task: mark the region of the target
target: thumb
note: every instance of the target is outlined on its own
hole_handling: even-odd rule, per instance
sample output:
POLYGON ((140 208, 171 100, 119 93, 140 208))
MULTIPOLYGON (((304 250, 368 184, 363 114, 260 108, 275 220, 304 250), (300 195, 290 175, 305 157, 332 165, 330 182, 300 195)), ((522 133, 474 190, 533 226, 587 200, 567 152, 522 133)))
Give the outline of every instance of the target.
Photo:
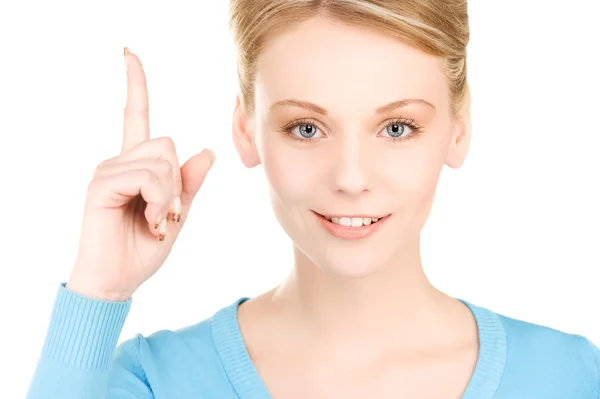
POLYGON ((180 170, 182 181, 182 191, 180 196, 182 207, 182 213, 187 216, 187 214, 194 198, 202 185, 209 170, 212 166, 216 158, 215 153, 209 149, 204 149, 202 152, 193 156, 181 166, 180 170))

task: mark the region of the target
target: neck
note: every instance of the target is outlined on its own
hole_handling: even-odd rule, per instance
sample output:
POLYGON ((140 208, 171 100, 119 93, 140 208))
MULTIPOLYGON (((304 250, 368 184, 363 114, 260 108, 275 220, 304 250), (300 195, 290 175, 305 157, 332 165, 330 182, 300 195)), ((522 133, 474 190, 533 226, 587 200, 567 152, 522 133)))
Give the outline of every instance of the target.
POLYGON ((440 342, 441 331, 449 329, 450 314, 456 320, 457 311, 456 300, 442 293, 430 284, 421 265, 419 246, 418 242, 403 251, 388 265, 377 272, 363 278, 347 278, 336 276, 321 269, 308 259, 299 249, 295 248, 295 267, 286 281, 272 291, 271 301, 285 317, 286 323, 306 339, 313 339, 330 349, 334 347, 355 347, 364 343, 363 347, 374 351, 374 345, 381 345, 381 351, 389 350, 391 342, 400 349, 431 346, 432 342, 440 342))

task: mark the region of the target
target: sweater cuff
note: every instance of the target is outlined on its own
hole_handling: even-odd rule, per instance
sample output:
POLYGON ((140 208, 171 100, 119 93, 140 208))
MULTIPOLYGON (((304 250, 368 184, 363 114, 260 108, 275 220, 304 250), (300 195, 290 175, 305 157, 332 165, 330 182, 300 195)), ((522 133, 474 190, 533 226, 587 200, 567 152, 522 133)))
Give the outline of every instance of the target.
POLYGON ((114 355, 118 340, 131 305, 132 297, 125 301, 109 301, 86 297, 66 288, 66 282, 62 282, 59 287, 53 308, 46 338, 42 351, 43 356, 48 357, 75 367, 97 369, 108 367, 114 355))

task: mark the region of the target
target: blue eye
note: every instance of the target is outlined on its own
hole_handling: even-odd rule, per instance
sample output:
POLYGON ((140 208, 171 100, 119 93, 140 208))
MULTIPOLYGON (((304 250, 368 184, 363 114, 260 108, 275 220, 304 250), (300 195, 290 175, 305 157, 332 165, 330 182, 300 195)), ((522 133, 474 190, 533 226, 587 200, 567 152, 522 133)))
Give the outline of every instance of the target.
MULTIPOLYGON (((281 132, 291 139, 301 141, 315 141, 316 138, 320 138, 318 135, 318 131, 320 130, 315 121, 303 119, 294 121, 280 129, 281 132)), ((415 124, 413 120, 408 120, 400 118, 391 121, 386 124, 383 130, 387 133, 388 137, 395 141, 406 141, 416 137, 417 135, 421 133, 422 127, 415 124), (408 128, 408 133, 406 132, 408 128)))
POLYGON ((405 125, 403 124, 393 123, 386 126, 386 130, 387 132, 390 136, 395 138, 400 137, 404 134, 405 129, 405 125))
POLYGON ((391 121, 386 124, 384 130, 389 136, 393 141, 406 141, 412 139, 416 137, 422 133, 422 127, 414 123, 414 120, 408 120, 400 118, 391 121), (409 132, 407 134, 407 128, 409 132))
POLYGON ((299 127, 299 134, 300 134, 302 138, 309 139, 314 137, 318 128, 314 125, 309 123, 310 124, 300 124, 295 127, 299 127))
POLYGON ((296 120, 285 126, 279 129, 284 135, 289 138, 294 140, 305 141, 315 141, 316 138, 319 138, 316 133, 320 130, 315 121, 309 120, 296 120))
POLYGON ((406 124, 405 123, 392 121, 385 126, 385 130, 388 135, 393 138, 398 138, 406 136, 411 133, 406 133, 407 130, 412 133, 413 128, 406 124))

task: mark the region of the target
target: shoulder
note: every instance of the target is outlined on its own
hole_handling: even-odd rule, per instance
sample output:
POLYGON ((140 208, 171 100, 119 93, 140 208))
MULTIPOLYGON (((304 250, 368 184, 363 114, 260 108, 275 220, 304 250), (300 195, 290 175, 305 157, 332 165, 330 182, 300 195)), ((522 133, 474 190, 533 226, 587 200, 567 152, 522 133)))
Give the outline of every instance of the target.
POLYGON ((507 340, 507 354, 514 359, 521 359, 525 354, 530 361, 542 361, 547 364, 553 362, 555 366, 562 365, 572 367, 579 367, 590 372, 598 380, 598 348, 587 338, 581 335, 569 333, 550 327, 498 314, 506 332, 507 340))
POLYGON ((137 363, 136 367, 140 370, 138 374, 144 375, 152 386, 172 386, 173 390, 177 385, 200 384, 194 389, 205 389, 216 386, 223 387, 227 386, 227 377, 224 371, 220 355, 215 344, 215 337, 218 332, 213 324, 224 315, 234 316, 237 304, 246 298, 241 298, 232 304, 220 309, 212 316, 196 323, 174 330, 165 329, 156 331, 149 335, 138 334, 120 344, 117 350, 116 360, 121 363, 137 363))
POLYGON ((492 312, 496 315, 504 329, 506 338, 506 363, 502 377, 500 391, 512 392, 517 387, 521 393, 530 389, 531 394, 539 394, 541 390, 555 396, 559 392, 569 393, 569 397, 600 399, 600 350, 587 338, 581 335, 568 333, 546 326, 492 312))
POLYGON ((216 355, 215 342, 219 339, 218 335, 224 334, 223 328, 231 330, 237 330, 237 306, 248 298, 241 298, 219 309, 211 316, 194 324, 190 325, 174 330, 159 330, 147 336, 139 334, 135 337, 140 340, 140 351, 144 350, 156 357, 172 357, 175 352, 184 357, 192 355, 195 360, 199 358, 204 359, 210 358, 216 355))

